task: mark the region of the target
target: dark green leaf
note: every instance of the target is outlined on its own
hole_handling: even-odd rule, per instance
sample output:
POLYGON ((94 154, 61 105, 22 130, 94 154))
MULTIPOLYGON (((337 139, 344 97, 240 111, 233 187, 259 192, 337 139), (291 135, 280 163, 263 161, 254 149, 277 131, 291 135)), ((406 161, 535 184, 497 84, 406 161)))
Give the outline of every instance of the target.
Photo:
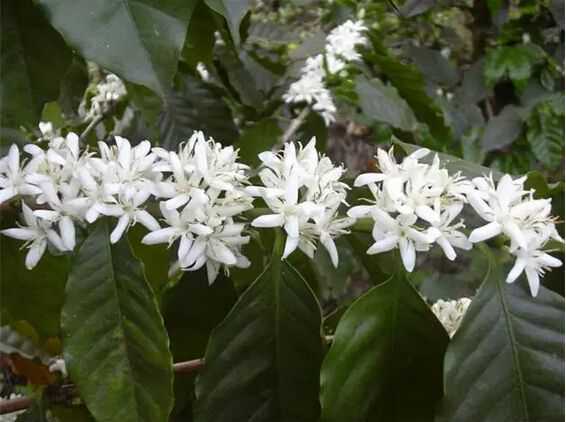
POLYGON ((398 92, 394 87, 385 85, 378 79, 369 80, 360 75, 356 80, 356 91, 359 97, 361 107, 365 116, 378 122, 386 123, 394 127, 407 131, 414 131, 417 127, 417 121, 411 109, 405 100, 399 96, 398 92))
POLYGON ((492 86, 504 78, 508 78, 520 87, 524 87, 530 76, 536 63, 540 61, 541 55, 537 48, 529 44, 497 47, 486 54, 484 73, 488 86, 492 86))
POLYGON ((433 136, 439 140, 446 140, 451 138, 450 130, 445 123, 442 111, 426 93, 426 85, 422 75, 414 66, 402 63, 397 57, 393 56, 389 50, 385 48, 379 40, 372 38, 371 40, 375 51, 369 59, 378 65, 379 69, 397 89, 399 93, 408 103, 418 120, 428 125, 433 136))
POLYGON ((279 127, 276 120, 272 118, 260 121, 243 131, 236 145, 240 151, 239 155, 242 161, 252 166, 257 166, 260 162, 257 156, 260 153, 271 149, 273 145, 277 143, 282 135, 282 131, 279 127))
POLYGON ((484 150, 491 151, 503 148, 513 143, 518 138, 522 131, 523 121, 518 108, 512 105, 505 106, 498 115, 489 120, 485 128, 481 143, 484 150))
POLYGON ((373 288, 356 300, 345 313, 341 319, 336 330, 333 343, 323 363, 321 375, 322 422, 365 421, 433 421, 435 402, 442 397, 442 363, 448 340, 445 330, 404 276, 396 275, 385 283, 373 288))
POLYGON ((69 44, 78 50, 84 58, 91 60, 131 82, 150 88, 161 95, 165 95, 169 89, 186 36, 189 21, 197 0, 109 0, 101 1, 81 0, 38 0, 39 4, 44 8, 53 26, 61 32, 69 44))
POLYGON ((410 46, 407 49, 407 54, 415 63, 427 80, 433 81, 440 85, 450 87, 454 85, 458 82, 459 78, 458 72, 455 66, 438 51, 424 47, 410 46))
POLYGON ((445 392, 440 420, 452 422, 480 421, 485 422, 515 421, 534 422, 564 421, 564 299, 542 286, 536 298, 530 296, 524 277, 507 286, 501 264, 492 262, 484 283, 475 297, 448 348, 445 361, 445 392))
POLYGON ((403 5, 400 10, 401 14, 405 17, 409 18, 417 16, 426 12, 435 5, 435 0, 408 0, 403 3, 403 5))
POLYGON ((228 24, 233 39, 236 44, 240 44, 240 26, 244 17, 250 8, 251 6, 251 0, 205 0, 205 3, 212 9, 224 17, 228 24))
POLYGON ((132 254, 126 238, 114 245, 110 245, 108 222, 102 219, 85 241, 74 258, 66 289, 66 296, 62 314, 64 356, 71 378, 78 388, 81 397, 96 420, 123 422, 166 422, 173 404, 172 385, 173 378, 172 360, 169 352, 167 334, 154 296, 150 286, 144 278, 141 266, 132 254))
POLYGON ((192 134, 194 130, 203 130, 207 136, 211 136, 218 142, 231 144, 236 139, 238 134, 230 110, 221 98, 211 90, 209 86, 193 76, 184 74, 182 86, 180 90, 169 94, 166 98, 163 111, 159 123, 161 145, 168 149, 175 149, 178 144, 187 140, 192 134))
POLYGON ((1 34, 0 67, 2 71, 0 86, 0 119, 3 127, 17 128, 21 125, 36 126, 40 117, 44 103, 56 99, 59 94, 59 83, 71 60, 71 53, 58 33, 53 29, 42 15, 40 10, 34 6, 31 0, 2 0, 0 4, 1 14, 1 34))
POLYGON ((489 92, 485 83, 483 74, 484 60, 480 59, 464 72, 461 85, 459 86, 455 92, 455 98, 458 98, 462 103, 471 104, 475 104, 487 97, 489 92))
POLYGON ((198 62, 210 63, 212 60, 212 55, 215 39, 214 34, 216 30, 215 22, 210 11, 203 3, 199 2, 196 7, 188 28, 187 36, 182 53, 182 58, 188 63, 195 67, 198 62))
POLYGON ((197 381, 196 389, 197 401, 196 420, 203 422, 237 422, 252 421, 256 422, 299 421, 310 422, 318 420, 319 413, 318 392, 318 377, 322 352, 320 308, 312 292, 300 275, 287 262, 283 261, 275 254, 271 263, 264 272, 242 295, 228 316, 214 331, 210 339, 205 356, 206 364, 197 381))
MULTIPOLYGON (((26 320, 31 324, 42 338, 58 336, 60 331, 59 325, 61 310, 64 298, 64 292, 69 266, 68 256, 51 256, 48 250, 33 270, 27 270, 24 264, 25 256, 28 250, 21 250, 22 242, 0 235, 0 251, 1 255, 0 270, 0 286, 1 298, 0 303, 3 316, 3 324, 13 321, 26 320)), ((14 227, 14 223, 7 226, 14 227)), ((8 222, 4 221, 3 226, 8 222)), ((3 214, 3 219, 7 220, 3 214)))
POLYGON ((78 57, 74 57, 62 80, 60 93, 58 101, 64 116, 69 119, 78 119, 78 110, 89 81, 87 67, 83 60, 79 59, 78 57))
POLYGON ((541 103, 533 112, 528 120, 528 127, 526 133, 527 139, 537 159, 547 167, 553 169, 558 168, 564 159, 564 112, 556 113, 548 103, 541 103))

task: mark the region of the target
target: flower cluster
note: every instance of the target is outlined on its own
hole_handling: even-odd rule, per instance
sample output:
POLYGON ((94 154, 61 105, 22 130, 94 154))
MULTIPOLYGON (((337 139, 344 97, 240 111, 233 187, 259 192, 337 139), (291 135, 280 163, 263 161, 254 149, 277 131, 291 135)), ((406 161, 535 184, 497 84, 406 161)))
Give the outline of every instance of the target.
POLYGON ((514 180, 508 175, 504 175, 496 185, 492 177, 482 177, 472 179, 475 189, 468 193, 469 202, 480 217, 489 223, 472 231, 469 239, 474 243, 489 239, 503 233, 510 241, 509 250, 516 258, 515 264, 509 274, 506 281, 511 284, 525 271, 532 295, 537 296, 541 277, 548 268, 561 266, 562 262, 545 252, 544 248, 550 240, 563 241, 557 232, 555 226, 555 221, 551 215, 551 199, 534 199, 534 190, 525 190, 524 184, 527 177, 522 177, 514 180))
POLYGON ((23 150, 31 156, 24 163, 20 162, 20 151, 16 145, 12 145, 7 156, 0 160, 0 204, 18 195, 27 198, 21 204, 24 226, 1 231, 5 235, 25 241, 29 251, 26 257, 26 267, 30 269, 36 265, 49 246, 63 253, 74 250, 76 243, 76 226, 95 222, 101 215, 118 217, 118 222, 111 234, 111 242, 117 242, 129 226, 138 222, 150 229, 160 228, 158 222, 143 208, 150 196, 154 186, 161 174, 153 169, 153 164, 157 157, 151 150, 151 144, 145 140, 133 148, 125 138, 116 137, 116 145, 110 147, 104 143, 99 143, 100 156, 96 157, 87 151, 80 153, 79 138, 75 133, 70 133, 65 137, 56 137, 49 142, 47 150, 42 149, 36 144, 27 144, 23 150))
POLYGON ((252 207, 252 197, 245 191, 245 186, 248 182, 247 167, 237 161, 237 151, 232 147, 223 147, 211 138, 206 140, 202 132, 195 132, 187 142, 180 145, 178 152, 172 152, 159 148, 153 148, 158 160, 153 169, 163 174, 163 179, 155 185, 155 196, 164 199, 159 205, 165 227, 154 230, 143 238, 142 242, 146 244, 166 243, 170 245, 178 241, 177 255, 179 269, 189 271, 196 270, 206 265, 209 281, 213 283, 222 265, 226 268, 233 266, 244 268, 250 265, 249 261, 241 252, 241 246, 249 242, 249 236, 243 236, 244 224, 236 222, 234 218, 252 207))
POLYGON ((327 75, 334 75, 344 70, 348 62, 359 60, 361 56, 356 50, 356 46, 365 44, 367 41, 363 34, 367 29, 361 21, 354 22, 349 20, 332 30, 326 39, 325 52, 308 58, 302 69, 302 77, 291 85, 282 98, 288 103, 300 103, 304 102, 312 106, 313 110, 321 114, 327 125, 335 120, 336 107, 324 80, 327 75))
POLYGON ((91 121, 108 112, 111 107, 127 95, 126 87, 120 78, 113 74, 107 74, 103 80, 96 85, 95 94, 87 100, 86 99, 82 101, 79 107, 79 116, 85 121, 91 121))
POLYGON ((467 200, 466 193, 473 189, 473 185, 458 174, 450 176, 446 169, 440 167, 440 160, 436 154, 430 165, 419 161, 431 153, 425 149, 420 149, 409 155, 400 163, 396 162, 392 149, 388 152, 378 148, 377 159, 380 172, 363 174, 357 177, 354 183, 356 187, 367 185, 373 197, 369 205, 355 206, 348 211, 348 215, 353 218, 370 217, 375 221, 372 233, 375 243, 368 249, 367 254, 376 254, 398 248, 407 271, 412 272, 415 266, 417 251, 427 251, 435 244, 439 245, 448 259, 453 260, 457 257, 455 248, 470 249, 472 244, 461 230, 466 228, 462 220, 455 221, 460 214, 467 200))
POLYGON ((334 266, 338 266, 338 253, 333 239, 346 232, 347 227, 353 224, 353 219, 340 217, 337 212, 341 204, 345 204, 348 186, 340 181, 345 169, 333 165, 329 158, 318 154, 315 144, 317 140, 313 139, 305 146, 300 145, 298 152, 294 144, 288 142, 280 153, 264 152, 258 156, 264 165, 259 174, 263 186, 248 187, 248 192, 255 196, 260 196, 273 213, 258 217, 250 223, 255 227, 283 227, 287 235, 283 256, 285 258, 298 248, 312 258, 316 249, 316 243, 318 239, 327 250, 334 266))
POLYGON ((446 330, 449 336, 452 338, 458 329, 463 318, 468 308, 471 303, 471 299, 464 297, 456 300, 445 301, 441 299, 434 303, 431 309, 446 330))

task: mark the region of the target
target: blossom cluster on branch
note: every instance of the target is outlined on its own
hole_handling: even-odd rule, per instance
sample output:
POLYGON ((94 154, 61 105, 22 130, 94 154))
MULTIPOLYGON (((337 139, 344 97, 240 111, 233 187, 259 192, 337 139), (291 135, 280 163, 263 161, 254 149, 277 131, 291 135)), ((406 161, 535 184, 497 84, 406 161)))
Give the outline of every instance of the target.
POLYGON ((64 253, 73 251, 77 243, 77 227, 83 227, 104 216, 117 219, 109 238, 116 243, 132 225, 140 223, 150 231, 141 241, 150 245, 162 243, 175 248, 177 258, 172 268, 190 272, 206 266, 210 283, 214 281, 221 269, 244 268, 251 264, 241 249, 249 242, 251 228, 282 227, 287 234, 283 258, 299 249, 312 258, 320 241, 336 267, 340 258, 334 240, 347 232, 357 219, 366 218, 373 222, 373 241, 366 253, 375 254, 398 249, 405 269, 410 273, 415 268, 418 252, 427 252, 437 244, 449 260, 455 260, 458 249, 468 250, 476 243, 502 234, 509 240, 508 249, 517 259, 506 280, 511 284, 525 271, 533 297, 537 294, 541 275, 550 268, 563 264, 548 253, 548 241, 563 241, 556 231, 550 199, 535 199, 534 191, 525 189, 525 178, 514 179, 506 174, 496 184, 491 175, 468 180, 459 173, 451 174, 442 166, 438 156, 420 148, 398 163, 391 151, 377 150, 378 171, 357 176, 354 186, 367 187, 371 195, 366 204, 353 206, 344 214, 349 186, 341 180, 345 170, 317 151, 314 137, 305 145, 288 143, 278 152, 267 151, 258 155, 262 164, 257 174, 258 183, 252 184, 249 167, 238 161, 238 152, 231 146, 225 147, 197 131, 177 151, 168 151, 143 141, 133 147, 127 139, 116 136, 114 146, 100 141, 96 152, 87 148, 81 151, 79 137, 73 133, 52 138, 45 149, 36 144, 25 145, 23 149, 30 156, 22 160, 18 146, 12 144, 7 155, 0 159, 0 204, 17 197, 21 199, 22 219, 20 227, 1 230, 4 235, 25 241, 28 251, 25 262, 27 268, 34 268, 48 248, 64 253), (461 214, 466 204, 488 223, 473 230, 469 236, 461 214), (254 208, 263 209, 249 224, 248 212, 254 208))
POLYGON ((302 69, 301 77, 290 85, 288 91, 282 96, 286 103, 305 103, 311 106, 313 110, 319 113, 327 125, 335 120, 336 107, 330 92, 326 86, 325 77, 337 74, 344 70, 349 62, 358 60, 362 57, 355 47, 368 43, 363 33, 368 30, 361 21, 355 21, 348 20, 331 31, 327 37, 324 53, 307 58, 306 62, 302 69))

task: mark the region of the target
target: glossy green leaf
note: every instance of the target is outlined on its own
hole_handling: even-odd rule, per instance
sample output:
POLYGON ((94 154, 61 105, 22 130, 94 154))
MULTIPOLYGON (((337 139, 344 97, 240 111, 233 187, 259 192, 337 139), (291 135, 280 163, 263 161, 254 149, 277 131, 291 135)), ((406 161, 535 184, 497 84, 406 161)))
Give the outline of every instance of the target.
POLYGON ((516 83, 520 87, 524 87, 530 76, 536 63, 541 60, 541 53, 537 48, 529 44, 524 44, 515 46, 501 46, 489 51, 486 55, 484 70, 484 75, 488 85, 492 86, 502 79, 507 78, 516 83))
MULTIPOLYGON (((27 250, 21 248, 23 242, 0 235, 0 308, 2 312, 2 324, 20 320, 26 320, 32 325, 42 339, 59 335, 60 331, 59 322, 64 299, 64 291, 69 269, 69 260, 67 256, 51 256, 48 250, 33 270, 27 270, 24 264, 27 250)), ((6 217, 6 211, 3 211, 2 228, 9 227, 15 227, 15 221, 6 217)))
POLYGON ((322 352, 321 329, 321 312, 315 297, 303 278, 286 262, 276 256, 263 273, 241 296, 229 315, 214 331, 210 339, 205 356, 206 365, 197 379, 196 392, 197 398, 196 421, 205 422, 274 422, 283 421, 310 422, 318 420, 319 413, 318 392, 318 377, 322 352))
POLYGON ((564 129, 564 117, 563 100, 558 113, 549 102, 539 104, 532 113, 528 120, 528 124, 526 136, 533 152, 538 160, 543 163, 546 167, 554 169, 559 167, 564 158, 564 140, 565 136, 564 129))
POLYGON ((84 58, 91 60, 114 73, 131 82, 143 85, 162 95, 169 89, 186 36, 188 24, 197 0, 106 0, 102 1, 82 0, 38 0, 39 4, 43 7, 53 26, 63 35, 67 42, 80 52, 84 58))
POLYGON ((505 106, 498 115, 489 120, 485 128, 481 143, 484 150, 489 151, 497 150, 510 145, 518 138, 522 131, 523 122, 518 108, 512 105, 505 106))
POLYGON ((166 331, 153 293, 148 283, 144 278, 141 266, 133 255, 125 237, 115 245, 110 245, 108 221, 102 220, 95 227, 83 244, 74 258, 66 289, 66 296, 62 314, 64 356, 71 378, 78 388, 81 397, 96 420, 112 422, 166 422, 173 404, 172 385, 173 376, 172 363, 166 331))
POLYGON ((1 32, 0 67, 2 71, 0 82, 0 119, 3 127, 17 128, 21 125, 36 127, 45 103, 57 98, 59 94, 59 83, 71 60, 71 53, 60 35, 51 27, 38 8, 34 6, 31 0, 2 0, 0 4, 1 14, 1 32))
POLYGON ((446 58, 439 51, 424 47, 411 46, 407 46, 407 54, 414 62, 419 69, 427 79, 445 87, 449 87, 455 85, 459 79, 457 68, 446 58))
POLYGON ((457 422, 477 421, 488 422, 514 421, 533 422, 560 422, 564 420, 564 298, 541 286, 537 298, 531 297, 524 276, 509 286, 506 282, 502 264, 492 262, 484 282, 474 299, 447 350, 445 362, 445 396, 438 421, 457 422))
POLYGON ((421 122, 427 124, 433 136, 439 140, 446 140, 451 138, 450 130, 445 121, 442 111, 435 103, 431 97, 427 94, 425 81, 422 75, 416 67, 402 62, 396 57, 376 39, 373 36, 371 39, 374 51, 369 57, 372 62, 376 63, 379 69, 396 89, 403 99, 408 103, 416 117, 421 122))
POLYGON ((205 3, 212 9, 224 17, 228 24, 233 39, 236 44, 240 44, 240 25, 244 17, 250 8, 252 3, 251 0, 205 0, 205 3))
POLYGON ((180 89, 169 94, 166 98, 163 110, 160 117, 159 126, 161 146, 174 151, 180 142, 184 142, 192 135, 194 130, 203 130, 207 136, 211 136, 218 142, 230 144, 237 138, 237 130, 230 110, 219 95, 212 91, 211 87, 194 77, 188 74, 183 76, 180 89))
POLYGON ((182 59, 193 66, 196 66, 198 62, 208 63, 212 62, 214 44, 216 27, 211 11, 204 3, 199 2, 196 7, 188 28, 187 37, 182 52, 182 59))
POLYGON ((275 119, 269 118, 258 122, 252 126, 244 130, 239 139, 236 145, 239 149, 239 154, 242 161, 254 167, 260 164, 258 156, 259 153, 270 150, 280 139, 282 132, 275 119))
POLYGON ((323 362, 321 373, 321 388, 322 422, 385 421, 389 422, 404 421, 433 421, 435 403, 442 397, 442 364, 448 338, 444 329, 426 304, 404 276, 397 274, 388 281, 371 289, 355 301, 343 315, 336 329, 333 343, 323 362))
POLYGON ((378 122, 385 123, 397 128, 407 131, 412 131, 417 129, 417 121, 413 112, 405 100, 399 96, 399 94, 395 88, 391 86, 385 85, 378 79, 369 80, 360 75, 356 80, 356 89, 363 112, 367 117, 378 122))

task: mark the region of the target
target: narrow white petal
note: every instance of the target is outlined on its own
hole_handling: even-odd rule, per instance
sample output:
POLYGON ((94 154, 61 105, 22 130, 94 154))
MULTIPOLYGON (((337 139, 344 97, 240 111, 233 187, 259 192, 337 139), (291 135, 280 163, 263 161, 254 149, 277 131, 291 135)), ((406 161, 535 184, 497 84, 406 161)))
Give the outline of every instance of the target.
POLYGON ((332 263, 335 268, 337 268, 339 260, 338 253, 335 243, 331 237, 327 234, 325 232, 322 236, 321 234, 320 240, 322 244, 326 249, 327 250, 330 257, 332 263))
POLYGON ((292 252, 294 252, 297 247, 298 247, 300 238, 298 237, 292 237, 288 236, 286 240, 284 251, 282 257, 282 259, 286 259, 292 252))
POLYGON ((142 240, 142 244, 151 245, 163 243, 168 243, 172 237, 177 233, 176 229, 172 227, 165 227, 167 228, 160 229, 149 233, 144 236, 142 240))
POLYGON ((150 214, 145 210, 137 210, 135 213, 135 217, 136 221, 140 223, 144 226, 149 230, 151 231, 155 231, 160 229, 160 226, 156 219, 150 214))
POLYGON ((189 267, 196 263, 196 262, 204 253, 206 248, 207 242, 203 238, 198 238, 193 244, 189 252, 185 256, 181 262, 180 260, 180 265, 184 268, 189 267))
POLYGON ((17 191, 14 187, 9 187, 4 189, 0 189, 0 204, 9 200, 15 196, 17 195, 17 191))
POLYGON ((63 244, 67 250, 71 251, 74 249, 76 240, 75 239, 75 229, 74 224, 72 220, 69 216, 63 216, 59 222, 59 227, 63 244))
POLYGON ((209 285, 213 285, 212 284, 218 276, 220 268, 220 264, 214 261, 210 260, 209 259, 206 263, 207 271, 207 276, 209 285))
POLYGON ((42 239, 33 243, 28 252, 25 259, 25 264, 26 268, 30 270, 34 268, 37 264, 43 255, 45 251, 47 246, 47 241, 44 239, 42 239))
POLYGON ((210 247, 212 250, 212 255, 216 261, 218 261, 227 265, 235 265, 237 261, 236 257, 228 247, 222 242, 217 240, 210 241, 210 247))
POLYGON ((356 179, 355 178, 354 185, 355 187, 359 187, 367 185, 367 184, 379 182, 384 180, 385 179, 385 175, 380 173, 367 173, 359 175, 356 179))
POLYGON ((284 225, 285 219, 282 214, 267 214, 269 215, 264 215, 256 218, 252 221, 251 225, 254 227, 270 228, 271 227, 280 227, 284 225))
POLYGON ((542 253, 537 259, 537 262, 541 264, 542 266, 547 267, 558 267, 562 266, 562 262, 558 259, 546 253, 542 253))
POLYGON ((348 216, 357 219, 365 217, 369 215, 374 207, 375 206, 371 206, 361 205, 359 206, 355 206, 349 209, 347 213, 348 216))
POLYGON ((516 223, 512 221, 507 221, 503 227, 503 232, 517 245, 522 248, 527 248, 527 243, 524 234, 516 223))
POLYGON ((164 202, 167 209, 172 210, 176 209, 187 203, 190 199, 190 195, 186 194, 180 194, 164 202))
POLYGON ((440 220, 440 217, 430 206, 420 205, 415 208, 415 212, 417 216, 431 224, 439 224, 440 220))
POLYGON ((180 262, 188 253, 189 252, 193 242, 193 239, 189 237, 184 235, 185 236, 181 236, 179 245, 178 254, 178 258, 180 262))
POLYGON ((125 214, 120 217, 117 224, 116 225, 110 236, 110 240, 112 244, 116 243, 119 241, 127 227, 130 221, 130 220, 129 216, 125 214))
POLYGON ((537 270, 533 268, 529 267, 526 267, 525 270, 527 277, 530 290, 532 296, 535 297, 537 296, 540 284, 539 274, 537 270))
POLYGON ((35 230, 26 228, 11 228, 9 229, 5 229, 0 231, 4 235, 15 239, 22 240, 32 240, 37 236, 37 232, 35 230))
POLYGON ((500 224, 496 222, 492 222, 487 224, 472 231, 470 235, 469 240, 473 243, 477 243, 489 239, 498 235, 502 232, 502 228, 500 224))
POLYGON ((409 272, 412 272, 415 266, 416 258, 416 251, 413 242, 405 238, 401 238, 399 241, 399 247, 401 255, 402 260, 406 270, 409 272))
POLYGON ((381 253, 389 251, 393 249, 397 246, 398 240, 399 240, 397 236, 389 236, 375 242, 367 251, 369 255, 381 253))
POLYGON ((59 251, 63 252, 67 250, 60 236, 55 230, 51 229, 50 229, 45 233, 47 233, 47 237, 50 243, 59 251))
POLYGON ((445 255, 448 259, 452 261, 455 260, 455 259, 457 255, 453 247, 448 240, 448 239, 442 236, 437 239, 436 240, 436 241, 443 251, 445 255))
POLYGON ((521 274, 525 269, 526 265, 526 261, 525 260, 521 258, 517 258, 515 262, 506 279, 507 284, 508 283, 513 283, 521 274))
POLYGON ((198 235, 202 236, 206 236, 211 234, 213 233, 213 229, 203 224, 190 224, 189 227, 191 232, 198 235))
POLYGON ((298 217, 295 215, 291 215, 287 217, 284 228, 286 232, 289 237, 298 237, 299 235, 299 224, 298 217))

